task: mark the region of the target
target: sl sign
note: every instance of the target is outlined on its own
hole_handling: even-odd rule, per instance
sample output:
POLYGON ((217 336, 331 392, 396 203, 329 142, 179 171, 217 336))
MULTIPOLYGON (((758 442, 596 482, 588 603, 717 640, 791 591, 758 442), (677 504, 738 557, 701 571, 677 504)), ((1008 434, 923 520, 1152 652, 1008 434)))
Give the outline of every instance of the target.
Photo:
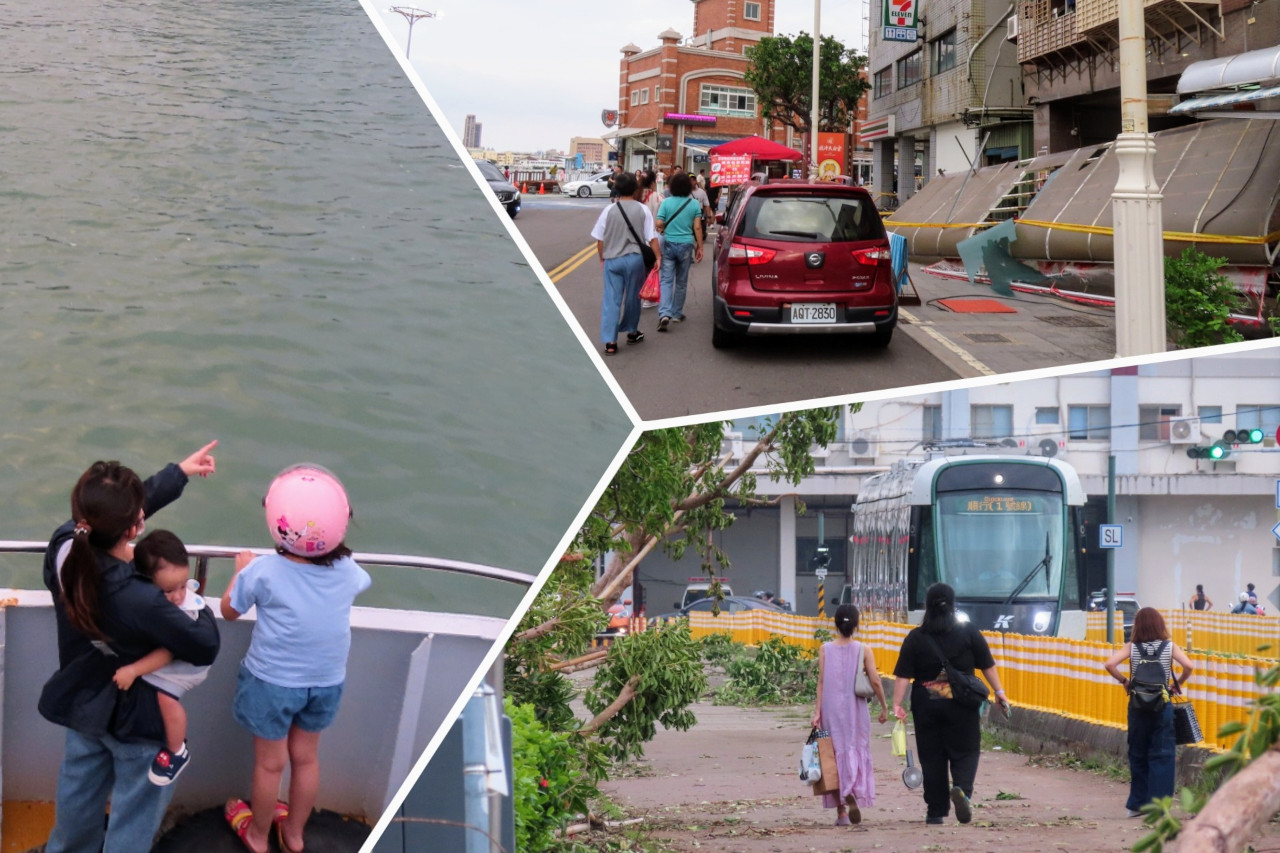
POLYGON ((916 28, 917 23, 916 0, 884 0, 883 35, 883 40, 890 41, 898 41, 915 42, 917 38, 916 28))
POLYGON ((1098 526, 1099 534, 1099 547, 1105 549, 1109 548, 1113 549, 1122 547, 1123 533, 1123 526, 1116 524, 1102 524, 1098 526))

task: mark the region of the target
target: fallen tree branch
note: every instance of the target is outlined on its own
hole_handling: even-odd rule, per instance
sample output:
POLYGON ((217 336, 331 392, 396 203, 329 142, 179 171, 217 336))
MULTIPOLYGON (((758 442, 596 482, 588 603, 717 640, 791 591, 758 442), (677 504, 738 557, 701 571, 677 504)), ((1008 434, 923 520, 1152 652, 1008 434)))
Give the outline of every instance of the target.
POLYGON ((604 649, 598 649, 576 658, 569 660, 561 661, 548 667, 548 670, 553 672, 573 668, 585 663, 601 660, 608 655, 608 648, 604 649))
POLYGON ((633 675, 626 683, 616 699, 593 719, 578 731, 583 734, 592 734, 620 712, 637 694, 637 688, 640 681, 640 675, 633 675))
POLYGON ((1197 816, 1186 824, 1170 849, 1180 853, 1237 853, 1245 848, 1258 831, 1280 808, 1280 752, 1273 746, 1221 786, 1197 816))
POLYGON ((558 625, 560 624, 561 618, 557 616, 550 619, 538 625, 516 634, 512 639, 518 641, 524 641, 536 639, 549 633, 558 625))

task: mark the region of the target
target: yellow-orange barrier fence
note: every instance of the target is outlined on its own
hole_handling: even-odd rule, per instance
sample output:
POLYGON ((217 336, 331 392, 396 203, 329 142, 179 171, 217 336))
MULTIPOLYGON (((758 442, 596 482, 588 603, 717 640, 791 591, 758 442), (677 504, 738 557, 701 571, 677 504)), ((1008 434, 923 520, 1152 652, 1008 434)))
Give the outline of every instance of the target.
MULTIPOLYGON (((1106 642, 1106 615, 1105 611, 1086 612, 1086 639, 1095 642, 1106 642)), ((1113 623, 1114 629, 1114 637, 1120 642, 1123 638, 1123 614, 1117 610, 1113 623)))
POLYGON ((1280 617, 1269 615, 1233 614, 1228 611, 1197 611, 1189 609, 1161 610, 1172 637, 1185 648, 1211 653, 1261 658, 1272 660, 1280 659, 1280 617))
MULTIPOLYGON (((1127 698, 1122 688, 1105 670, 1103 664, 1119 647, 1095 641, 984 632, 997 663, 1003 686, 1014 705, 1123 729, 1127 726, 1127 698)), ((1268 691, 1256 683, 1255 674, 1275 664, 1270 660, 1194 652, 1188 653, 1195 671, 1185 690, 1194 705, 1206 739, 1203 746, 1219 749, 1229 747, 1235 738, 1219 739, 1216 732, 1227 722, 1247 720, 1252 701, 1268 691)), ((781 636, 789 642, 814 650, 819 644, 813 635, 819 627, 829 627, 829 620, 761 611, 749 611, 733 614, 694 613, 690 620, 694 637, 727 632, 738 642, 754 646, 771 636, 781 636)), ((913 626, 886 622, 867 622, 859 628, 858 638, 872 647, 878 670, 891 676, 902 641, 913 626)))

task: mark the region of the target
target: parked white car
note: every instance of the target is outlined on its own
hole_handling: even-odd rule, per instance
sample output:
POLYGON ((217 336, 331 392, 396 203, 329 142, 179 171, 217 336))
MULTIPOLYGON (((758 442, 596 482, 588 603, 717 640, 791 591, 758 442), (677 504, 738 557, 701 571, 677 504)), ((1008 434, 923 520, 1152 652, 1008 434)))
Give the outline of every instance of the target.
POLYGON ((561 185, 561 192, 565 195, 576 196, 582 198, 597 196, 610 196, 610 189, 608 182, 611 172, 603 172, 592 176, 567 182, 561 185))

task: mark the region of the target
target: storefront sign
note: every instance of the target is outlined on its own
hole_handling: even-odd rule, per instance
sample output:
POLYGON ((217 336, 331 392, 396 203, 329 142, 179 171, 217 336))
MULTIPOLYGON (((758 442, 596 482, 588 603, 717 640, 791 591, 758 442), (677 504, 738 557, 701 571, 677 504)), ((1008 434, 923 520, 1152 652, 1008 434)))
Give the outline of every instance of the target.
POLYGON ((884 8, 884 19, 883 23, 885 27, 906 28, 914 29, 917 25, 916 16, 916 0, 886 0, 884 8))
POLYGON ((752 157, 748 155, 732 155, 728 156, 711 154, 710 181, 713 186, 733 186, 747 182, 751 176, 752 157))
POLYGON ((602 122, 606 128, 612 128, 618 124, 619 111, 615 109, 604 109, 601 115, 602 122))
POLYGON ((844 173, 846 135, 838 132, 818 132, 818 174, 819 180, 833 180, 844 173))
POLYGON ((895 136, 895 115, 891 113, 881 117, 863 122, 859 134, 859 142, 864 144, 877 139, 891 138, 895 136))
POLYGON ((916 28, 894 27, 886 26, 883 30, 882 41, 916 42, 918 40, 916 28))
POLYGON ((673 113, 664 113, 664 122, 668 124, 676 124, 706 126, 714 126, 717 122, 717 117, 713 115, 673 113))

